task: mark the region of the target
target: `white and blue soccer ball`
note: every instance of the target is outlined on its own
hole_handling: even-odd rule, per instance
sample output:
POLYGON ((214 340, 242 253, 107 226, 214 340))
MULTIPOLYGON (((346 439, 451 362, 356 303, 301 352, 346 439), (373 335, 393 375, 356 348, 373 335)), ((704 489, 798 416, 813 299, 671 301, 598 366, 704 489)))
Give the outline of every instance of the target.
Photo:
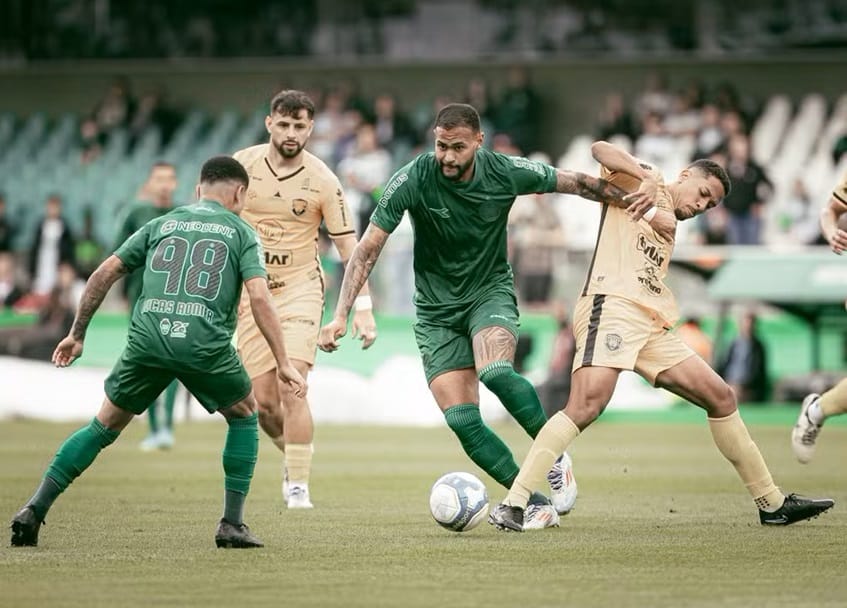
POLYGON ((464 472, 453 472, 444 475, 437 480, 432 487, 430 494, 430 510, 433 517, 438 524, 449 530, 457 532, 467 531, 476 527, 487 517, 489 510, 489 500, 485 486, 481 480, 472 474, 464 472))

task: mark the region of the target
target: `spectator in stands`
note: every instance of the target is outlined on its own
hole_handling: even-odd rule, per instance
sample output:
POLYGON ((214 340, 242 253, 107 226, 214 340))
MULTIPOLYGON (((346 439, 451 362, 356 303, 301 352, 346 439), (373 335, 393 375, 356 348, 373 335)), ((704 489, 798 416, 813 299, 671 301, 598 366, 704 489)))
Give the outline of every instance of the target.
MULTIPOLYGON (((333 157, 338 137, 342 130, 342 125, 344 120, 345 100, 343 92, 337 89, 331 89, 323 98, 323 109, 316 114, 313 131, 309 141, 309 148, 312 153, 329 163, 333 157)), ((263 137, 267 136, 263 130, 263 137)))
POLYGON ((112 82, 102 100, 98 103, 93 115, 100 132, 108 136, 113 130, 127 126, 134 111, 134 103, 130 93, 129 81, 124 78, 117 78, 112 82))
POLYGON ((57 194, 52 194, 47 197, 45 205, 45 214, 37 226, 33 237, 29 260, 29 271, 32 282, 30 291, 37 301, 32 302, 37 306, 45 300, 57 283, 60 264, 75 264, 74 250, 75 246, 75 240, 67 223, 62 214, 62 198, 57 194))
POLYGON ((8 214, 6 198, 4 194, 0 192, 0 253, 8 252, 12 251, 14 239, 16 235, 15 229, 10 219, 8 214))
POLYGON ((38 311, 38 319, 35 325, 0 328, 0 353, 18 357, 49 361, 57 342, 69 332, 74 318, 76 308, 82 288, 72 264, 62 263, 57 272, 58 279, 44 303, 38 311))
POLYGON ((673 102, 673 96, 669 89, 667 78, 663 73, 656 71, 652 71, 647 74, 645 81, 645 86, 643 91, 636 100, 635 105, 636 116, 638 120, 644 121, 648 115, 655 114, 662 118, 670 112, 673 102))
POLYGON ((494 121, 495 107, 492 99, 488 82, 482 78, 474 77, 469 80, 466 85, 462 101, 476 108, 480 116, 481 128, 483 132, 489 134, 494 133, 494 121))
MULTIPOLYGON (((557 254, 565 251, 565 239, 560 220, 551 200, 556 194, 531 194, 517 197, 509 216, 509 238, 511 262, 515 277, 516 291, 522 307, 528 310, 546 310, 549 306, 553 285, 557 254)), ((550 160, 540 153, 529 158, 549 165, 550 160)))
POLYGON ((571 385, 571 371, 576 349, 575 339, 566 304, 558 300, 554 305, 554 314, 557 325, 557 329, 553 339, 552 350, 547 371, 547 378, 537 389, 544 411, 548 418, 561 409, 568 399, 571 385))
POLYGON ((812 198, 808 191, 802 177, 796 177, 793 183, 791 191, 779 220, 780 228, 784 236, 793 242, 806 245, 828 245, 820 229, 820 212, 813 204, 812 198))
POLYGON ((627 137, 631 143, 635 142, 638 132, 631 113, 626 106, 622 92, 612 92, 605 96, 604 103, 600 113, 596 139, 603 140, 608 140, 617 135, 622 135, 627 137))
POLYGON ((357 128, 356 141, 349 155, 339 162, 337 172, 342 182, 350 210, 356 218, 356 225, 359 236, 368 224, 371 213, 375 209, 381 188, 391 175, 393 169, 392 156, 377 142, 377 132, 374 124, 364 123, 357 128))
POLYGON ((725 142, 724 134, 721 128, 721 112, 717 105, 713 103, 705 103, 700 110, 700 122, 698 131, 696 135, 696 142, 695 149, 692 159, 695 158, 707 157, 721 148, 725 142))
POLYGON ((648 162, 661 167, 666 165, 676 151, 676 146, 674 140, 665 130, 662 116, 654 111, 646 115, 642 124, 642 132, 636 141, 634 147, 634 155, 648 162))
POLYGON ((742 317, 739 324, 738 333, 717 369, 718 372, 734 390, 739 402, 764 402, 767 398, 768 390, 767 357, 765 346, 758 334, 758 320, 756 314, 752 312, 746 312, 742 317))
POLYGON ((725 197, 723 206, 728 213, 727 234, 727 242, 731 245, 757 245, 761 243, 761 230, 765 203, 772 193, 772 185, 764 171, 751 157, 749 137, 742 133, 736 133, 728 139, 726 168, 731 180, 731 192, 725 197))
POLYGON ((85 119, 80 123, 79 132, 79 147, 81 154, 80 159, 83 165, 89 163, 97 159, 102 152, 103 146, 105 142, 105 138, 94 118, 90 117, 85 119))
POLYGON ((7 309, 14 306, 21 297, 23 293, 19 286, 14 255, 7 251, 0 251, 0 309, 7 309))
POLYGON ((386 150, 395 158, 405 159, 418 144, 419 139, 408 117, 397 109, 397 102, 394 96, 384 93, 375 97, 373 109, 373 116, 376 139, 380 147, 386 150))
POLYGON ((507 133, 519 149, 529 152, 539 149, 538 129, 541 116, 541 100, 530 83, 528 70, 521 66, 515 66, 510 69, 507 76, 507 84, 497 105, 496 110, 494 124, 497 131, 507 133))

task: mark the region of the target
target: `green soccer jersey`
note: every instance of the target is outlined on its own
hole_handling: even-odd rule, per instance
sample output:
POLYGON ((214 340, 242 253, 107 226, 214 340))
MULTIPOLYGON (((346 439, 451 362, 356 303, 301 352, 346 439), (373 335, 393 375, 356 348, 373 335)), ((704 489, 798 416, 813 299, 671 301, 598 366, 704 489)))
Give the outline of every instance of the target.
MULTIPOLYGON (((122 243, 148 222, 169 213, 172 209, 171 207, 158 207, 146 200, 138 200, 132 205, 121 224, 114 246, 114 250, 118 249, 122 243)), ((143 269, 137 269, 125 278, 125 290, 130 306, 131 311, 140 296, 141 290, 143 273, 143 269)))
POLYGON ((115 253, 129 269, 143 268, 143 286, 139 300, 133 312, 128 336, 127 353, 153 360, 164 366, 172 363, 184 369, 201 369, 232 349, 231 340, 236 323, 237 309, 243 282, 254 277, 266 277, 262 248, 254 230, 239 217, 216 202, 203 200, 195 204, 179 208, 146 224, 119 247, 115 253))
POLYGON ((513 276, 507 258, 507 230, 508 214, 517 195, 556 191, 556 172, 552 166, 481 149, 476 154, 473 178, 466 182, 452 181, 444 177, 433 153, 422 154, 397 172, 388 183, 371 218, 371 222, 390 233, 396 228, 405 212, 409 213, 415 236, 414 242, 415 302, 420 311, 444 311, 445 307, 459 308, 475 300, 487 289, 495 285, 512 284, 513 276))

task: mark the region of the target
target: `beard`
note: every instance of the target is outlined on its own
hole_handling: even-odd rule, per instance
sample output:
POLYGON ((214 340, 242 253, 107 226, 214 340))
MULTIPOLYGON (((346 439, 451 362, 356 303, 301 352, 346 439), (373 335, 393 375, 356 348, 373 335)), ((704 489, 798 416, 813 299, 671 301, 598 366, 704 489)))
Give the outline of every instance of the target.
POLYGON ((284 158, 293 158, 300 154, 304 148, 305 144, 300 144, 296 142, 284 141, 278 144, 274 142, 274 145, 280 154, 284 158), (293 149, 285 146, 286 143, 295 143, 296 145, 293 149))
POLYGON ((451 181, 459 181, 466 172, 473 162, 473 156, 468 162, 461 164, 446 165, 442 162, 439 162, 439 164, 442 176, 451 181), (445 168, 456 172, 455 173, 449 174, 445 173, 445 168))

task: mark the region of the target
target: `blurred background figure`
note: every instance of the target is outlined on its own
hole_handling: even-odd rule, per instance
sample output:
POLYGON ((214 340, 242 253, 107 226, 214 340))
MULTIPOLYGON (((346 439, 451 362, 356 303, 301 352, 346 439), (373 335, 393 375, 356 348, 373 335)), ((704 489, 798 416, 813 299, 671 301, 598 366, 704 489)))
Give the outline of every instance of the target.
POLYGON ((16 236, 16 229, 9 216, 6 199, 3 193, 0 191, 0 253, 9 252, 13 250, 13 242, 16 236))
POLYGON ((38 223, 33 234, 28 267, 31 283, 29 292, 18 306, 30 309, 39 309, 44 305, 57 283, 60 265, 67 264, 73 267, 75 263, 75 240, 62 211, 62 198, 57 194, 50 194, 45 201, 44 214, 38 223))
POLYGON ((751 157, 749 137, 740 131, 730 134, 727 145, 727 161, 726 168, 731 180, 731 192, 724 198, 723 205, 728 214, 727 233, 727 245, 757 245, 761 243, 761 237, 765 205, 772 191, 772 185, 765 172, 751 157))
POLYGON ((24 293, 20 288, 14 254, 7 251, 0 251, 0 310, 6 310, 14 306, 24 293))
POLYGON ((368 224, 370 216, 376 206, 383 185, 392 174, 392 158, 388 151, 381 146, 377 138, 377 130, 372 123, 361 123, 357 129, 355 145, 349 151, 348 155, 339 161, 337 172, 342 183, 350 210, 356 218, 356 226, 359 237, 368 224))
POLYGON ((712 364, 713 348, 712 341, 702 329, 699 317, 687 317, 676 330, 678 337, 706 362, 712 364))
POLYGON ((737 336, 733 339, 716 370, 734 390, 740 403, 754 403, 766 401, 768 397, 769 383, 767 368, 767 353, 766 348, 759 335, 757 314, 749 311, 743 314, 739 322, 737 336))
POLYGON ((560 410, 567 401, 569 396, 571 383, 571 373, 575 353, 576 343, 566 303, 557 300, 553 305, 553 314, 557 325, 547 370, 547 376, 545 380, 537 389, 544 411, 548 418, 560 410))
POLYGON ((72 265, 67 263, 61 263, 57 270, 56 282, 45 300, 37 312, 37 320, 34 325, 6 327, 0 328, 0 354, 45 361, 49 361, 57 344, 70 330, 84 285, 79 279, 72 265))

